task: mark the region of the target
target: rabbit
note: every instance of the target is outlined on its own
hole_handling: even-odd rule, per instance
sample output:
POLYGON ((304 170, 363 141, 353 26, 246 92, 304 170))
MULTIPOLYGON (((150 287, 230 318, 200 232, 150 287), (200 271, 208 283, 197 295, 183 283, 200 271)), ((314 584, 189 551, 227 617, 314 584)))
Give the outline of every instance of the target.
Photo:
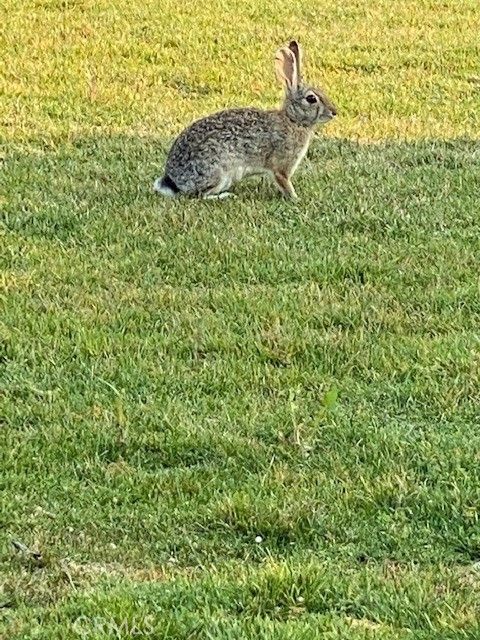
POLYGON ((295 40, 287 46, 283 46, 276 52, 275 67, 277 78, 284 85, 285 95, 283 105, 277 110, 262 110, 254 108, 240 108, 225 110, 198 120, 185 129, 174 142, 167 158, 164 176, 155 180, 154 191, 166 196, 186 195, 207 198, 221 198, 234 195, 228 191, 232 185, 247 175, 270 174, 284 197, 292 199, 298 198, 290 180, 307 151, 316 125, 328 122, 337 114, 337 108, 322 91, 303 83, 301 73, 301 48, 295 40))

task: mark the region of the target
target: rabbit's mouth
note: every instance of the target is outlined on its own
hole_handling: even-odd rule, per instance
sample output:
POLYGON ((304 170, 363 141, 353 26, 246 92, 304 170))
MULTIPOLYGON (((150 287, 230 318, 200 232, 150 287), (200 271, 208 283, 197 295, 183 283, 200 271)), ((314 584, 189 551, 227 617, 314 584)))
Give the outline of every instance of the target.
POLYGON ((333 119, 336 115, 336 112, 328 109, 325 109, 320 116, 319 121, 319 122, 324 123, 328 122, 333 119))

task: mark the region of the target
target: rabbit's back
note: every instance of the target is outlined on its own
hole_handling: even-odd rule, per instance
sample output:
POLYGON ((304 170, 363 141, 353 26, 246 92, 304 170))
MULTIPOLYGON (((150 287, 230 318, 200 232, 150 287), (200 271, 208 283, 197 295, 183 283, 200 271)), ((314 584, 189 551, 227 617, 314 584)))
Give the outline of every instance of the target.
POLYGON ((249 174, 260 173, 269 170, 271 161, 281 150, 283 155, 289 133, 279 113, 272 111, 263 111, 251 108, 223 111, 194 122, 175 140, 168 157, 166 165, 166 173, 183 192, 201 192, 209 189, 221 173, 230 184, 249 174))

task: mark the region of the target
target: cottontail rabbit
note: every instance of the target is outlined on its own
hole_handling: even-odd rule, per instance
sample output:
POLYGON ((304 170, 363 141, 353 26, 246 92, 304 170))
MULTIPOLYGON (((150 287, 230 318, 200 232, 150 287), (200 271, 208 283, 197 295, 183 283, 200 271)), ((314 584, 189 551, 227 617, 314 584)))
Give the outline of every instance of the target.
POLYGON ((154 190, 163 195, 173 196, 182 194, 201 197, 223 197, 231 195, 228 190, 233 184, 249 174, 271 174, 283 195, 292 199, 297 197, 290 179, 307 151, 315 126, 330 121, 336 114, 336 108, 324 93, 303 83, 301 75, 301 50, 296 40, 276 51, 275 64, 277 78, 284 84, 285 98, 281 109, 267 111, 251 108, 225 110, 196 121, 180 134, 173 144, 168 156, 164 176, 155 181, 154 190))

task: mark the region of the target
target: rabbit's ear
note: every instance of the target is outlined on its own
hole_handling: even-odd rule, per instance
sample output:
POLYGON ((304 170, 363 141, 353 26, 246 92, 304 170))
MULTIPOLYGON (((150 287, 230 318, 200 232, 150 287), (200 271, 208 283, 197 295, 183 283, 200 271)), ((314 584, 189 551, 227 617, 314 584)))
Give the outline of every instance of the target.
POLYGON ((275 61, 275 68, 277 77, 284 85, 287 91, 297 90, 298 86, 298 81, 297 68, 295 56, 291 49, 287 47, 282 47, 276 52, 275 61))
POLYGON ((296 63, 297 77, 297 81, 300 82, 302 77, 301 70, 302 72, 302 51, 298 42, 294 40, 289 43, 289 49, 293 52, 295 59, 296 63))

